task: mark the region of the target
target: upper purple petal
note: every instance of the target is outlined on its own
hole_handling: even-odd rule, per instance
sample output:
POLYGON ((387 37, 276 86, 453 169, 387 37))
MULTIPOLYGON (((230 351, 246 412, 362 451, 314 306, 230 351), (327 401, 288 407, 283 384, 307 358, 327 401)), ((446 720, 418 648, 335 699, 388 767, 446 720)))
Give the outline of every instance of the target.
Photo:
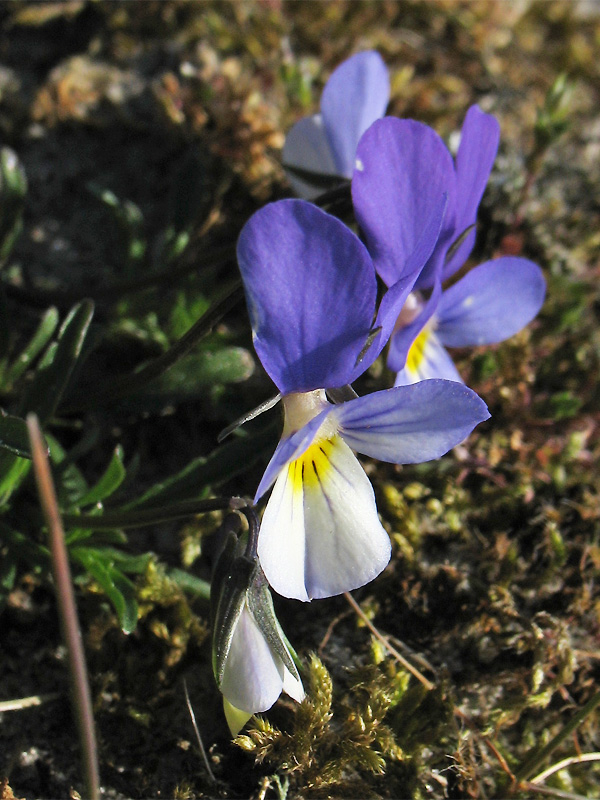
POLYGON ((429 380, 408 386, 401 386, 373 393, 336 406, 333 412, 340 425, 340 432, 346 442, 356 451, 380 460, 395 463, 419 463, 439 457, 464 440, 477 424, 489 418, 487 407, 477 394, 462 384, 444 380, 429 380))
POLYGON ((240 234, 237 250, 253 332, 255 349, 264 367, 282 393, 306 391, 324 387, 337 387, 348 383, 371 326, 376 302, 376 278, 372 262, 364 245, 342 222, 303 200, 283 200, 267 205, 253 215, 240 234))
MULTIPOLYGON (((349 382, 353 381, 371 365, 381 352, 389 340, 400 313, 410 293, 421 270, 434 248, 442 223, 446 207, 447 199, 445 195, 440 198, 438 205, 434 208, 429 222, 425 228, 415 249, 409 257, 406 266, 406 275, 399 280, 386 291, 380 303, 374 328, 377 332, 376 336, 371 345, 358 364, 349 382)), ((431 314, 421 323, 424 325, 431 314)), ((436 309, 432 308, 431 313, 436 309)))
MULTIPOLYGON (((361 138, 357 151, 357 164, 352 181, 352 196, 357 219, 363 231, 377 271, 389 287, 405 275, 410 268, 410 256, 415 251, 443 196, 447 196, 449 209, 454 205, 455 181, 454 166, 450 154, 440 137, 429 127, 413 120, 401 120, 389 117, 374 123, 361 138)), ((448 222, 444 219, 444 230, 448 222)))
MULTIPOLYGON (((455 210, 453 240, 458 237, 471 226, 475 224, 479 204, 488 181, 498 149, 500 134, 499 124, 495 117, 482 111, 476 104, 469 108, 462 126, 460 143, 456 158, 456 187, 455 210)), ((451 275, 464 264, 475 243, 475 229, 468 234, 444 267, 444 277, 451 275)))
POLYGON ((360 137, 373 122, 384 115, 389 101, 390 86, 387 68, 380 55, 374 51, 365 51, 352 56, 334 70, 324 88, 321 100, 321 110, 325 129, 336 166, 337 173, 350 179, 354 168, 356 150, 360 137))
POLYGON ((523 258, 506 256, 480 265, 443 293, 437 309, 438 326, 437 333, 441 342, 448 346, 462 346, 488 344, 499 342, 515 334, 536 316, 544 301, 546 285, 541 269, 535 263, 523 258))

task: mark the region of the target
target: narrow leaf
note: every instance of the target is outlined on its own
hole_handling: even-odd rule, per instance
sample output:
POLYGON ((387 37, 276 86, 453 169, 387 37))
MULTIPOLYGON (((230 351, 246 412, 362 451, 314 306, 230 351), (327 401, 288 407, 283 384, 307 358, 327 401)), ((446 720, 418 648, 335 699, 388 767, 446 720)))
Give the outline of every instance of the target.
POLYGON ((26 423, 24 419, 15 416, 9 415, 0 409, 0 447, 18 456, 29 459, 32 457, 26 423))
POLYGON ((59 315, 56 307, 51 307, 46 311, 41 320, 35 333, 27 345, 11 366, 7 372, 6 381, 8 385, 13 384, 31 364, 34 360, 48 343, 55 331, 59 321, 59 315))
POLYGON ((96 484, 91 488, 81 497, 76 501, 76 505, 80 507, 96 504, 112 494, 121 484, 125 478, 126 472, 123 462, 123 452, 121 446, 117 446, 109 464, 107 468, 96 484))
POLYGON ((94 307, 91 301, 85 300, 72 309, 62 326, 53 356, 50 362, 45 359, 38 369, 34 380, 22 403, 23 411, 36 413, 42 425, 53 415, 67 386, 73 370, 80 356, 85 338, 93 315, 94 307))
POLYGON ((72 558, 80 563, 99 585, 110 600, 117 614, 121 628, 126 633, 131 633, 137 625, 137 602, 135 596, 135 588, 132 582, 110 563, 106 563, 102 550, 74 547, 70 552, 72 558))

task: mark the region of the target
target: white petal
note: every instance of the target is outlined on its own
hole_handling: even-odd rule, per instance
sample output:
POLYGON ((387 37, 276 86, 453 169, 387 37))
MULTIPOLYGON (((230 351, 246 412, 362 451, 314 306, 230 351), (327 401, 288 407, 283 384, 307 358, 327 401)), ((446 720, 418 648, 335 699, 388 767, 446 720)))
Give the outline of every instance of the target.
POLYGON ((271 586, 282 595, 303 600, 330 596, 357 588, 375 578, 387 565, 391 550, 389 538, 378 519, 373 490, 365 473, 350 449, 338 435, 312 445, 279 476, 264 514, 259 537, 259 555, 262 567, 271 586))
POLYGON ((461 383, 464 383, 449 354, 439 340, 436 334, 431 328, 426 326, 419 334, 411 346, 407 358, 405 367, 396 375, 395 386, 407 385, 434 378, 440 378, 461 383))
POLYGON ((296 466, 300 458, 283 469, 276 481, 270 498, 263 514, 258 541, 258 554, 262 568, 271 587, 281 595, 305 601, 309 600, 304 581, 305 537, 303 498, 302 491, 294 490, 296 479, 296 466))
POLYGON ((288 695, 297 702, 302 702, 305 695, 302 683, 300 679, 295 677, 289 670, 284 667, 283 690, 288 695))
POLYGON ((390 559, 391 547, 389 537, 379 521, 372 486, 360 464, 350 449, 339 436, 312 447, 303 457, 305 463, 304 500, 306 535, 306 587, 310 598, 327 597, 357 588, 372 580, 383 571, 390 559))
POLYGON ((266 710, 274 704, 282 691, 284 666, 281 660, 274 655, 248 609, 245 605, 235 629, 227 658, 220 689, 231 705, 250 714, 266 710))
POLYGON ((251 718, 252 714, 242 711, 234 706, 224 697, 223 700, 223 705, 225 717, 232 736, 236 736, 250 718, 251 718))
MULTIPOLYGON (((282 154, 283 166, 288 165, 320 174, 336 176, 337 171, 320 114, 300 119, 289 131, 286 138, 282 154)), ((316 187, 288 172, 288 178, 296 194, 300 197, 306 199, 311 199, 323 192, 322 188, 316 187)))

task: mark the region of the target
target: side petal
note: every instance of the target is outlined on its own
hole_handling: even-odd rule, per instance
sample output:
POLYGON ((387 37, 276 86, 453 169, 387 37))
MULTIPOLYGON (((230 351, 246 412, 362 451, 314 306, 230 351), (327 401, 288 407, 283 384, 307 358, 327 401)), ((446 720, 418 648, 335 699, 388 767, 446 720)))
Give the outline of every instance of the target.
POLYGON ((251 714, 268 709, 275 703, 281 693, 283 685, 283 664, 279 659, 275 659, 269 646, 246 606, 241 614, 233 636, 220 687, 225 698, 237 709, 251 714))
POLYGON ((346 444, 338 436, 314 445, 287 468, 287 473, 279 478, 273 492, 277 505, 270 513, 271 497, 263 518, 259 540, 259 554, 264 572, 273 589, 285 596, 303 600, 330 596, 357 588, 375 578, 387 565, 391 552, 390 540, 378 519, 373 490, 364 471, 346 444), (298 543, 302 538, 304 545, 304 558, 299 560, 298 543), (298 511, 300 505, 303 513, 301 526, 298 511))
POLYGON ((421 332, 414 341, 409 350, 405 366, 396 376, 394 386, 403 386, 417 383, 421 381, 437 378, 463 383, 462 379, 448 353, 440 342, 435 331, 426 327, 421 332))
POLYGON ((374 393, 335 407, 335 413, 339 422, 341 435, 352 448, 371 457, 394 463, 419 463, 440 457, 450 449, 464 440, 476 425, 490 417, 486 405, 474 392, 461 384, 443 380, 429 380, 408 386, 402 386, 374 393))
POLYGON ((334 407, 330 407, 311 420, 298 431, 280 441, 263 475, 254 499, 255 504, 272 485, 285 467, 291 462, 299 457, 312 443, 325 419, 334 407))
POLYGON ((444 292, 438 307, 438 335, 441 342, 448 346, 463 346, 489 344, 499 342, 513 335, 520 330, 537 315, 544 301, 546 285, 541 269, 534 263, 526 259, 515 257, 504 257, 485 263, 473 269, 463 278, 444 292))
MULTIPOLYGON (((283 168, 292 167, 309 172, 332 176, 338 175, 324 127, 322 117, 319 113, 299 120, 290 130, 287 134, 282 153, 283 168)), ((309 200, 319 195, 324 189, 300 178, 292 172, 287 171, 287 177, 295 192, 299 197, 309 200)))
POLYGON ((334 70, 324 88, 321 100, 321 109, 325 130, 336 165, 336 173, 351 179, 354 166, 357 146, 361 136, 373 122, 384 115, 389 101, 390 87, 387 68, 380 55, 374 51, 365 51, 350 57, 334 70))
MULTIPOLYGON (((498 149, 500 134, 499 124, 495 117, 482 111, 476 104, 468 109, 462 128, 459 147, 456 158, 456 171, 455 238, 475 223, 479 205, 489 178, 498 149)), ((444 277, 448 277, 464 264, 475 243, 475 230, 469 233, 445 266, 444 277)))
POLYGON ((448 210, 453 208, 455 189, 455 173, 451 156, 440 137, 429 127, 413 120, 401 120, 388 117, 374 123, 361 138, 357 151, 357 166, 352 177, 352 196, 357 219, 363 231, 377 271, 385 283, 390 286, 407 274, 407 265, 444 194, 448 196, 448 210))
POLYGON ((342 222, 303 200, 284 200, 269 204, 254 214, 244 227, 239 238, 237 250, 254 337, 255 348, 264 367, 282 393, 306 391, 327 386, 336 387, 346 384, 369 332, 375 308, 376 280, 373 264, 364 245, 342 222))

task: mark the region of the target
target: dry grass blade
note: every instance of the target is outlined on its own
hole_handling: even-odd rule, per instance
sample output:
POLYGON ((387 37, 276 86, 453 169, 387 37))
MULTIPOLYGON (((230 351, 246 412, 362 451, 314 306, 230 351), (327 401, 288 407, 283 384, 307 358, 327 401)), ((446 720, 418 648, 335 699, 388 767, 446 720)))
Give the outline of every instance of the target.
POLYGON ((37 695, 5 701, 0 701, 0 713, 39 706, 47 702, 50 702, 59 698, 60 694, 55 692, 42 695, 37 695))
POLYGON ((217 783, 216 779, 212 770, 201 738, 194 711, 190 699, 185 678, 183 682, 186 703, 188 710, 196 736, 198 744, 205 766, 208 776, 213 784, 217 783))
POLYGON ((99 772, 94 722, 85 659, 76 609, 68 557, 64 541, 64 534, 48 460, 37 417, 31 413, 26 419, 32 450, 34 471, 42 508, 49 532, 52 566, 62 633, 67 649, 74 708, 82 753, 82 760, 87 799, 99 800, 99 772))
POLYGON ((567 767, 581 763, 596 762, 600 761, 600 752, 591 752, 573 756, 564 759, 552 765, 538 775, 531 779, 530 783, 535 784, 541 783, 553 774, 567 767))
POLYGON ((381 634, 368 618, 349 592, 343 593, 347 601, 355 611, 378 641, 380 641, 392 656, 411 674, 420 681, 425 688, 430 691, 434 688, 434 684, 430 681, 415 667, 394 648, 386 637, 381 634))

